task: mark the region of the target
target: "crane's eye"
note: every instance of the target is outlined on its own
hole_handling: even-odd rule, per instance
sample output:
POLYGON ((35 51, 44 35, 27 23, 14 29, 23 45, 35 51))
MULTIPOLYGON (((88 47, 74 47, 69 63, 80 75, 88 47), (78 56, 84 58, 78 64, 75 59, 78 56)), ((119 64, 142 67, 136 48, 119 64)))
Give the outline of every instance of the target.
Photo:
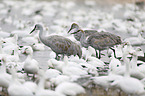
POLYGON ((137 50, 142 51, 140 48, 137 50))

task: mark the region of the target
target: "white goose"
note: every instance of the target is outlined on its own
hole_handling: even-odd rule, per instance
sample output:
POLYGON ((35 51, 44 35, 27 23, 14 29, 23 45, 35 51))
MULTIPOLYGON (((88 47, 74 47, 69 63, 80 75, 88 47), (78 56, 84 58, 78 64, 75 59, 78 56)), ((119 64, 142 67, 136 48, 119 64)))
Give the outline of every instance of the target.
POLYGON ((96 55, 95 49, 90 46, 89 46, 87 51, 87 49, 83 47, 82 50, 83 55, 82 53, 83 57, 85 57, 85 60, 87 60, 87 58, 93 55, 93 56, 97 56, 96 55))
POLYGON ((95 67, 99 67, 104 68, 105 63, 99 59, 95 57, 88 57, 87 60, 87 62, 95 67))
POLYGON ((131 76, 135 77, 139 79, 143 79, 145 76, 144 71, 143 67, 144 69, 143 65, 141 68, 141 66, 139 67, 137 66, 137 62, 138 56, 144 56, 144 54, 142 50, 140 50, 142 49, 138 47, 138 48, 135 49, 137 50, 133 50, 135 51, 131 53, 132 57, 132 59, 130 63, 131 63, 131 76))
POLYGON ((108 76, 101 76, 95 77, 91 77, 91 79, 93 82, 94 83, 99 86, 103 87, 105 90, 105 91, 109 89, 111 86, 111 82, 115 81, 117 79, 121 79, 122 77, 122 76, 114 74, 115 73, 109 73, 108 76))
POLYGON ((28 88, 26 86, 22 86, 24 85, 20 83, 17 79, 16 73, 15 69, 11 69, 12 73, 12 79, 10 83, 8 88, 8 92, 9 96, 34 96, 33 92, 28 88))
POLYGON ((60 75, 55 78, 51 78, 50 81, 50 82, 57 86, 62 83, 64 82, 68 82, 72 79, 68 76, 66 75, 60 75))
POLYGON ((2 41, 8 43, 17 44, 18 36, 19 35, 14 34, 14 36, 12 37, 6 38, 1 40, 4 40, 2 41))
POLYGON ((60 84, 55 88, 55 91, 65 95, 74 96, 79 95, 77 94, 85 93, 85 89, 83 87, 76 83, 68 82, 64 82, 60 84))
POLYGON ((23 85, 24 86, 26 87, 34 93, 34 91, 35 93, 38 87, 37 84, 31 81, 26 81, 28 82, 24 82, 23 85))
POLYGON ((64 62, 62 61, 58 61, 55 59, 49 59, 48 62, 48 66, 51 67, 52 67, 60 71, 62 71, 63 65, 64 67, 64 62))
POLYGON ((84 69, 89 73, 87 74, 94 76, 98 76, 99 74, 97 68, 90 64, 86 63, 79 63, 83 68, 84 69))
POLYGON ((52 90, 44 89, 45 79, 46 81, 45 74, 44 76, 45 72, 43 70, 39 70, 38 74, 40 78, 40 80, 38 84, 38 87, 35 93, 35 96, 66 96, 62 94, 52 90))
POLYGON ((112 55, 111 60, 109 64, 109 72, 110 72, 114 71, 118 69, 117 67, 121 67, 122 65, 120 61, 114 57, 114 54, 110 54, 112 55))
POLYGON ((18 51, 19 47, 17 44, 17 42, 15 43, 11 43, 7 42, 2 44, 4 54, 5 53, 11 55, 13 50, 17 51, 18 53, 17 49, 18 51))
POLYGON ((34 59, 32 59, 32 57, 33 51, 31 47, 29 47, 25 49, 25 51, 28 55, 25 61, 24 62, 24 71, 28 74, 33 74, 33 78, 35 75, 35 73, 36 75, 39 69, 39 65, 38 62, 34 59))
MULTIPOLYGON (((130 65, 130 73, 131 77, 134 77, 139 79, 143 79, 145 76, 141 71, 139 68, 138 66, 137 68, 137 54, 141 54, 139 55, 143 54, 143 53, 140 48, 135 49, 137 50, 131 50, 130 54, 134 55, 133 56, 133 57, 130 63, 131 67, 130 65)), ((125 74, 125 67, 126 69, 125 65, 121 64, 121 63, 118 59, 114 58, 115 59, 117 59, 113 61, 115 62, 110 62, 109 67, 109 71, 110 69, 109 73, 113 73, 121 75, 125 74)), ((139 67, 142 69, 144 68, 139 67)))
MULTIPOLYGON (((29 55, 28 54, 30 53, 27 54, 27 53, 26 50, 27 49, 32 46, 22 46, 22 48, 20 48, 21 53, 24 54, 25 54, 29 55)), ((32 49, 32 48, 31 47, 31 49, 32 49)))
POLYGON ((122 76, 118 75, 117 75, 119 71, 120 73, 120 67, 123 67, 120 65, 122 65, 120 61, 114 57, 114 54, 112 54, 111 60, 109 65, 109 69, 108 76, 102 76, 96 77, 98 76, 92 77, 91 78, 91 79, 95 84, 104 88, 106 90, 104 91, 109 90, 107 89, 111 87, 111 82, 115 81, 114 80, 122 78, 122 76))
POLYGON ((121 90, 122 90, 128 94, 130 94, 139 95, 144 93, 144 86, 141 82, 141 81, 138 80, 138 79, 130 77, 130 68, 129 59, 127 57, 127 53, 128 55, 127 49, 123 54, 123 59, 125 63, 125 69, 126 67, 125 71, 126 70, 123 78, 119 79, 117 79, 110 85, 115 86, 121 88, 121 90))
POLYGON ((34 43, 32 46, 33 50, 36 51, 41 51, 45 50, 44 44, 40 43, 34 43))
POLYGON ((130 45, 140 45, 145 44, 144 41, 145 43, 145 39, 142 37, 140 33, 139 32, 138 37, 133 37, 127 38, 123 41, 128 41, 132 44, 130 45))
POLYGON ((64 56, 64 64, 65 64, 62 69, 62 73, 66 75, 73 76, 73 75, 80 76, 84 76, 88 75, 87 71, 82 68, 82 67, 77 64, 72 63, 74 64, 69 64, 68 57, 66 56, 64 56), (72 65, 73 65, 73 66, 72 67, 72 65), (77 65, 78 65, 78 66, 77 67, 77 65))
POLYGON ((18 62, 20 59, 18 51, 19 51, 16 47, 13 51, 12 49, 12 54, 7 56, 7 58, 10 60, 8 61, 14 62, 18 62))
POLYGON ((25 43, 30 46, 31 45, 36 44, 34 43, 38 43, 38 39, 34 37, 26 36, 28 37, 24 37, 21 39, 23 43, 25 43))
POLYGON ((48 79, 55 78, 61 74, 63 74, 61 72, 55 69, 48 69, 48 71, 47 69, 45 73, 46 79, 48 79))
POLYGON ((0 86, 5 87, 3 88, 8 88, 9 85, 12 78, 12 76, 6 72, 6 61, 7 63, 6 57, 3 57, 1 58, 2 60, 1 59, 2 63, 1 62, 2 65, 0 68, 0 86))
MULTIPOLYGON (((77 58, 77 60, 75 58, 76 61, 75 63, 75 61, 71 61, 72 57, 70 60, 70 57, 68 61, 68 59, 65 55, 64 57, 65 57, 64 61, 59 61, 55 59, 49 59, 48 62, 49 66, 52 67, 53 67, 58 70, 62 72, 63 68, 66 66, 72 66, 82 68, 81 65, 77 64, 80 62, 78 62, 77 61, 79 61, 79 58, 77 58), (66 61, 66 62, 65 63, 65 61, 66 61)), ((81 62, 83 60, 80 59, 81 62)))

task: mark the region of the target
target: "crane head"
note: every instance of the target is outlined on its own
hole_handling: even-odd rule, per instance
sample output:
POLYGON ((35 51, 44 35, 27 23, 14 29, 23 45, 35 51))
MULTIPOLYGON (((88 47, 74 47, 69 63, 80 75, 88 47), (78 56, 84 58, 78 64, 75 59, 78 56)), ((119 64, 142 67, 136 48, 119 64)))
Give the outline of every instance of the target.
POLYGON ((42 27, 40 24, 36 24, 34 28, 30 33, 30 34, 34 32, 35 30, 39 30, 43 28, 42 27))
POLYGON ((69 29, 68 33, 73 32, 75 32, 80 29, 78 25, 79 24, 74 23, 70 26, 72 27, 69 29))

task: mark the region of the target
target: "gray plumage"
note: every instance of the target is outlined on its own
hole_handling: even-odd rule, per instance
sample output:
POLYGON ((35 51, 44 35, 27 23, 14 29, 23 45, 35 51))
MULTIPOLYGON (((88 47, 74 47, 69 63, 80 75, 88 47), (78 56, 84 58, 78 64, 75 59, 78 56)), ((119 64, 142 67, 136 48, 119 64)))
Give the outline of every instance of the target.
MULTIPOLYGON (((73 23, 69 31, 68 30, 68 34, 70 32, 72 34, 74 34, 74 36, 76 39, 76 40, 80 41, 82 46, 88 48, 86 47, 90 46, 96 49, 97 50, 99 50, 99 53, 101 50, 105 50, 104 49, 113 47, 115 45, 121 44, 122 42, 120 37, 115 35, 108 32, 98 32, 95 30, 87 30, 83 31, 77 24, 73 23)), ((100 58, 100 53, 99 55, 100 58)))
MULTIPOLYGON (((75 23, 74 22, 71 26, 70 30, 69 29, 68 34, 70 31, 75 32, 76 32, 78 33, 74 34, 75 39, 78 41, 80 41, 81 36, 80 32, 78 32, 76 31, 81 30, 82 30, 79 26, 75 23)), ((99 33, 98 32, 97 30, 83 30, 85 32, 86 37, 95 33, 99 33)))
MULTIPOLYGON (((96 34, 99 33, 95 30, 84 30, 86 37, 92 35, 92 34, 96 34)), ((79 31, 76 35, 75 33, 74 36, 77 41, 80 41, 81 35, 79 31)))
POLYGON ((37 30, 41 31, 39 33, 39 37, 42 43, 51 48, 56 54, 56 59, 59 53, 60 54, 69 56, 72 55, 78 55, 81 59, 82 54, 82 50, 81 50, 80 46, 73 42, 69 39, 62 36, 56 35, 46 36, 44 32, 43 33, 43 28, 40 24, 36 24, 34 29, 29 33, 31 33, 36 30, 37 30))
POLYGON ((120 37, 110 33, 105 32, 101 32, 101 33, 90 35, 87 40, 87 43, 94 48, 98 50, 103 50, 107 48, 112 47, 115 45, 121 44, 121 38, 120 37))

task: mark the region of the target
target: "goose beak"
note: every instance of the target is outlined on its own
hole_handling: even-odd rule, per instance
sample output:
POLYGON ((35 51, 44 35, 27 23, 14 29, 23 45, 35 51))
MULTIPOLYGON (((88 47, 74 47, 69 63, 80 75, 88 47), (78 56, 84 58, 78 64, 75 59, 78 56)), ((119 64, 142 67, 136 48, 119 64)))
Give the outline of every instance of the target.
POLYGON ((30 34, 34 32, 36 28, 35 26, 34 28, 30 33, 30 34))
POLYGON ((133 55, 133 53, 128 53, 131 55, 133 55))

